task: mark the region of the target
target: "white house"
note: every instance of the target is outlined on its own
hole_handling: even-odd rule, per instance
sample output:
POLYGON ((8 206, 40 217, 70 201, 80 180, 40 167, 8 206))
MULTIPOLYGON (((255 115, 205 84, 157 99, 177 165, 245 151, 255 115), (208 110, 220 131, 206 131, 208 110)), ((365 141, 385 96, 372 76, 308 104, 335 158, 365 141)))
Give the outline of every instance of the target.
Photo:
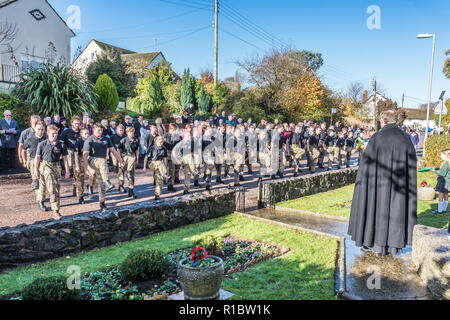
POLYGON ((365 104, 363 104, 362 111, 364 117, 368 119, 373 119, 375 111, 376 104, 377 104, 381 101, 385 101, 388 99, 377 92, 376 95, 376 99, 374 94, 371 95, 367 100, 365 104))
POLYGON ((84 75, 90 64, 97 60, 100 55, 111 53, 120 54, 123 61, 127 63, 138 63, 146 68, 150 69, 156 66, 161 61, 166 61, 162 52, 142 53, 137 53, 133 51, 117 47, 94 39, 92 39, 72 64, 72 68, 80 74, 84 75))
MULTIPOLYGON (((407 119, 402 123, 406 126, 412 127, 413 126, 417 128, 420 127, 425 128, 427 123, 426 118, 427 120, 427 104, 423 104, 416 109, 410 108, 405 108, 407 115, 407 119)), ((435 121, 435 111, 436 107, 441 103, 439 102, 431 103, 430 110, 428 126, 433 129, 439 125, 435 121)))
POLYGON ((4 43, 0 43, 0 91, 4 91, 8 92, 19 79, 19 74, 30 66, 37 67, 46 60, 55 63, 59 62, 68 65, 70 64, 71 47, 71 38, 75 37, 75 33, 69 28, 65 22, 54 9, 46 0, 0 0, 0 24, 4 25, 7 24, 14 27, 16 31, 12 40, 4 43))

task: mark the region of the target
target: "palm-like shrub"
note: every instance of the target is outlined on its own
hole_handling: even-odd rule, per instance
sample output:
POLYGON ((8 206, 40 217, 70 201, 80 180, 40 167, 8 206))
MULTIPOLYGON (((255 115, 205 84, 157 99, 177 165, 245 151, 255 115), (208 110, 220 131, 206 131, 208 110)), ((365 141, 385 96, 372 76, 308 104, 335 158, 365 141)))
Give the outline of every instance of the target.
POLYGON ((100 110, 116 110, 119 102, 118 92, 117 91, 117 87, 109 76, 105 74, 101 74, 98 78, 96 82, 94 90, 98 97, 97 102, 100 110))
POLYGON ((13 89, 13 95, 37 109, 39 114, 45 116, 50 116, 56 114, 63 115, 67 118, 71 118, 74 115, 79 115, 83 112, 98 113, 97 106, 93 85, 88 81, 83 81, 71 72, 70 68, 60 64, 54 65, 45 62, 39 69, 32 69, 22 74, 20 80, 13 89))

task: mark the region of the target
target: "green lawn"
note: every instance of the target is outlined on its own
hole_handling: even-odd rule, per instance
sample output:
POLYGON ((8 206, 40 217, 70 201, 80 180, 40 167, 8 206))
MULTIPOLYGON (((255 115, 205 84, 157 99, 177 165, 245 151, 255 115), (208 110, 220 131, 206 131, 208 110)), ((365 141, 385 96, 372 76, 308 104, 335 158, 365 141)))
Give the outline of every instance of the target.
POLYGON ((213 234, 217 236, 225 236, 229 234, 249 240, 256 240, 290 248, 290 252, 280 257, 262 262, 242 272, 234 273, 228 278, 224 279, 223 288, 234 293, 236 299, 252 300, 281 299, 291 300, 310 299, 334 299, 334 279, 337 241, 333 239, 320 237, 310 234, 302 233, 257 221, 235 214, 225 217, 196 224, 150 236, 146 238, 84 253, 12 270, 6 273, 0 274, 0 296, 10 296, 38 277, 65 275, 68 265, 79 265, 83 273, 102 271, 120 263, 133 250, 140 248, 155 248, 167 253, 175 250, 189 247, 194 245, 195 240, 207 234, 213 234))
MULTIPOLYGON (((350 208, 341 208, 334 206, 338 203, 351 201, 353 197, 354 185, 350 185, 342 188, 310 196, 284 202, 277 204, 277 206, 303 210, 350 218, 350 208)), ((424 225, 439 228, 448 228, 450 214, 438 215, 434 215, 430 212, 437 210, 438 201, 437 196, 434 202, 418 201, 418 223, 424 225)), ((437 180, 437 176, 434 172, 418 173, 418 185, 425 180, 433 187, 436 185, 437 180)))

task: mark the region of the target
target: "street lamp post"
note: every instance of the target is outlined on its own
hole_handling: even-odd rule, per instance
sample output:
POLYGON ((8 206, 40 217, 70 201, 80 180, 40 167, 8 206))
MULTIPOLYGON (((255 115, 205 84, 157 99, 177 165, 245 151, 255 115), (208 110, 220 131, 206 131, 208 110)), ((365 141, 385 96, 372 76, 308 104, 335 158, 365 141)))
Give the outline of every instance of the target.
POLYGON ((423 156, 425 157, 426 149, 426 143, 428 136, 429 124, 430 110, 431 104, 432 84, 433 72, 434 64, 435 44, 436 37, 436 33, 431 34, 427 33, 429 34, 418 34, 417 37, 419 39, 433 38, 433 44, 432 55, 431 68, 429 84, 429 92, 427 110, 427 118, 425 135, 423 152, 423 156))

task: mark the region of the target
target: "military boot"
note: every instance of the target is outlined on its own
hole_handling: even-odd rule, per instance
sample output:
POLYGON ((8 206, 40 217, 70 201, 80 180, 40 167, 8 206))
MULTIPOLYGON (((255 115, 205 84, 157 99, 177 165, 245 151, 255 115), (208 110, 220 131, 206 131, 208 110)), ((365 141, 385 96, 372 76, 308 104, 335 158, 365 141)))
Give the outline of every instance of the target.
POLYGON ((39 202, 39 208, 42 212, 46 212, 49 210, 47 209, 49 208, 45 207, 44 202, 39 202))

